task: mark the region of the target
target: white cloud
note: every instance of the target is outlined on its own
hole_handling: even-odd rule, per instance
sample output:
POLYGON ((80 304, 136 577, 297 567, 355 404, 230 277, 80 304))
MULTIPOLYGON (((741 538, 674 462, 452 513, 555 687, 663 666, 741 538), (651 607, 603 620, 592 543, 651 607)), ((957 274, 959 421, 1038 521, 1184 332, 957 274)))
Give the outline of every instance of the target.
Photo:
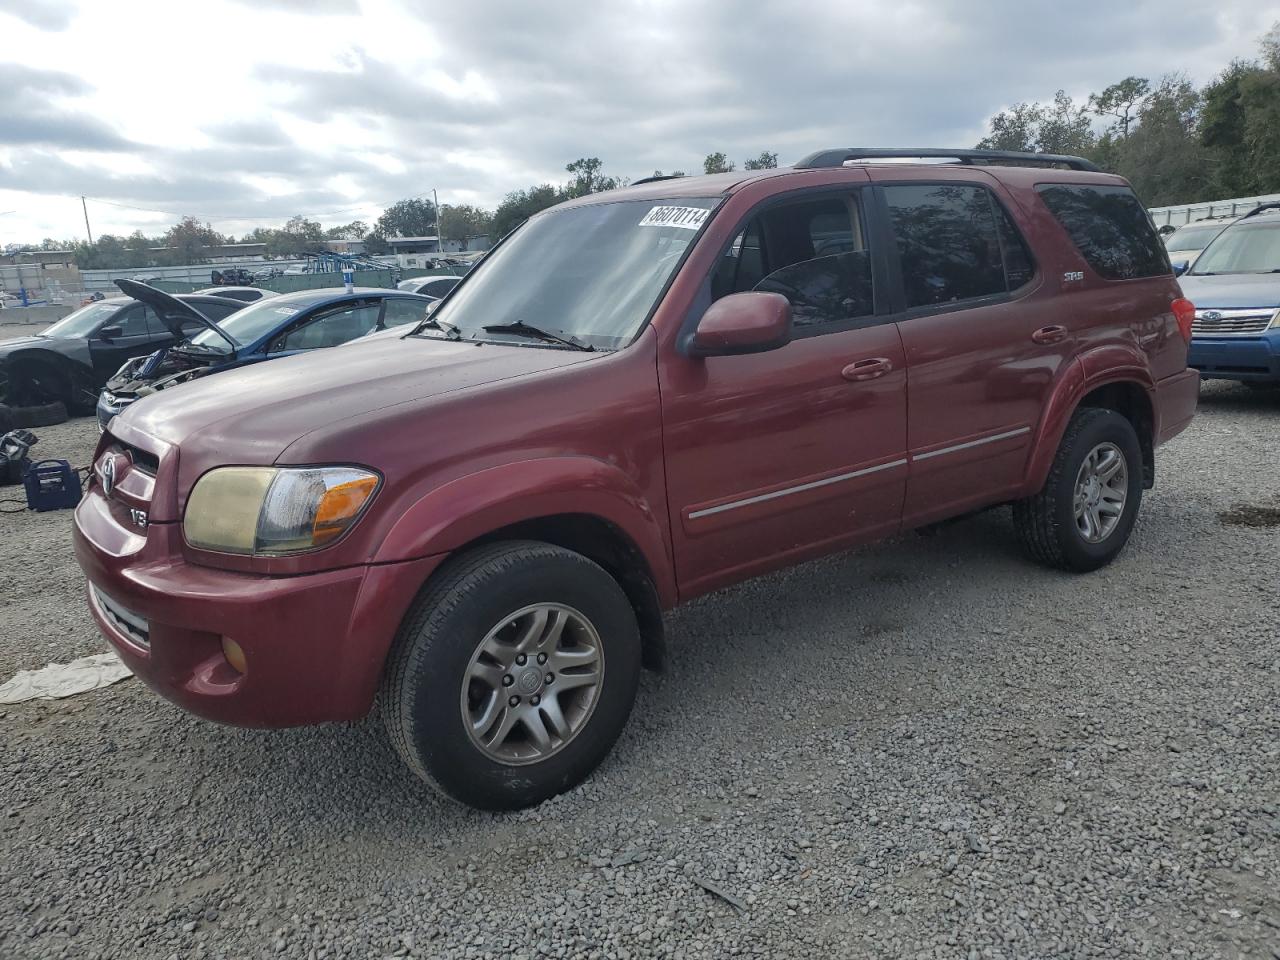
POLYGON ((1079 97, 1130 74, 1154 77, 1180 69, 1202 83, 1236 57, 1254 55, 1256 39, 1280 16, 1280 0, 1138 0, 1130 4, 1085 0, 1068 9, 1047 0, 855 2, 804 0, 769 6, 718 0, 621 0, 609 3, 509 0, 444 5, 434 0, 206 0, 197 6, 162 0, 83 2, 0 0, 0 243, 82 234, 79 194, 126 206, 91 203, 95 234, 151 230, 186 213, 213 220, 220 230, 242 233, 263 220, 301 213, 332 223, 373 216, 390 200, 438 191, 442 200, 493 205, 508 191, 565 178, 564 164, 582 155, 602 157, 609 173, 641 177, 656 168, 696 171, 704 154, 722 149, 738 160, 768 149, 789 161, 820 147, 866 144, 969 145, 979 137, 990 114, 1017 101, 1048 98, 1060 86, 1079 97))

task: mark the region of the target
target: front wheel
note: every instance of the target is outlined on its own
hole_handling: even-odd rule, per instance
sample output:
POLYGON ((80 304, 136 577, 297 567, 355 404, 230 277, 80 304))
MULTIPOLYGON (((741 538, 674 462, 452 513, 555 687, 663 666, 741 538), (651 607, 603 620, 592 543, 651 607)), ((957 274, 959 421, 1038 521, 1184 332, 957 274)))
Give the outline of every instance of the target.
POLYGON ((1046 565, 1079 572, 1092 571, 1111 562, 1125 546, 1137 517, 1142 495, 1142 456, 1138 438, 1130 420, 1113 410, 1086 408, 1077 411, 1068 424, 1042 491, 1013 505, 1014 523, 1025 548, 1033 558, 1046 565))
POLYGON ((535 804, 579 784, 605 758, 627 721, 636 693, 640 669, 640 637, 633 610, 617 582, 601 567, 576 553, 541 542, 509 542, 489 545, 455 558, 429 582, 403 623, 384 675, 380 696, 384 722, 396 751, 416 774, 447 797, 483 809, 514 809, 535 804))

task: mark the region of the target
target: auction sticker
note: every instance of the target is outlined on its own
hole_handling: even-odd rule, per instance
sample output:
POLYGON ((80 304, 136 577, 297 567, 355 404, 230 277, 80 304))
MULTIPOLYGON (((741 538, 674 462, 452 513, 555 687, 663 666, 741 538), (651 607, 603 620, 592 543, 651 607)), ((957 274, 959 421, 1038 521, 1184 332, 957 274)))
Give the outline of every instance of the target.
POLYGON ((639 222, 639 226, 660 226, 675 227, 692 230, 697 230, 702 226, 710 211, 706 209, 700 208, 677 206, 654 206, 639 222))

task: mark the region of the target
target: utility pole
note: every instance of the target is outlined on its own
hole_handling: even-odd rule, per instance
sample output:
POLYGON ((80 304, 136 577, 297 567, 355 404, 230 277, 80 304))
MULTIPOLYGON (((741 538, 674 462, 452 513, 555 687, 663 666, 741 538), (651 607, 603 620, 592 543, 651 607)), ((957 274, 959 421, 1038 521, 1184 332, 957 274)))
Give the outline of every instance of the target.
POLYGON ((435 213, 436 227, 438 243, 438 253, 444 253, 444 241, 441 232, 441 226, 440 209, 437 197, 436 190, 433 188, 432 192, 433 196, 433 205, 435 213))
POLYGON ((86 199, 83 194, 81 197, 84 216, 89 245, 93 246, 93 240, 88 217, 86 199))

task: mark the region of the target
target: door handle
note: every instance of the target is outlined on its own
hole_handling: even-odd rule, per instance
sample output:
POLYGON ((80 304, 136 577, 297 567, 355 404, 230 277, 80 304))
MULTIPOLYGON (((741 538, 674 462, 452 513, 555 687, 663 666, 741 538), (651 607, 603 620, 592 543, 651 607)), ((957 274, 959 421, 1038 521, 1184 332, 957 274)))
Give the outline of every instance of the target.
POLYGON ((1038 344, 1050 344, 1059 342, 1063 340, 1067 337, 1068 333, 1067 329, 1061 325, 1048 325, 1037 330, 1032 334, 1031 339, 1038 344))
POLYGON ((874 379, 884 375, 893 369, 892 362, 887 358, 870 358, 851 363, 842 369, 841 374, 844 379, 851 381, 864 381, 874 379))

